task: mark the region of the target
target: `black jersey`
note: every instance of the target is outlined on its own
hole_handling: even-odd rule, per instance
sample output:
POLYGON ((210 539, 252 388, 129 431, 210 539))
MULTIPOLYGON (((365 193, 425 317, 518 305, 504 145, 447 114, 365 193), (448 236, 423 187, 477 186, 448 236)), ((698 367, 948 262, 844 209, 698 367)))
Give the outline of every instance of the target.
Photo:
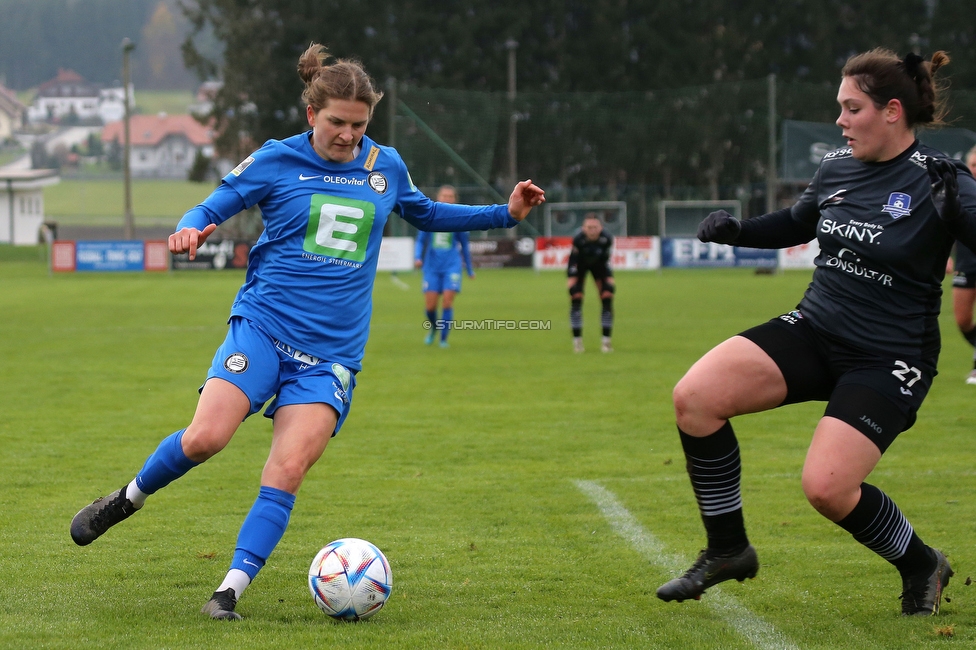
MULTIPOLYGON (((931 197, 931 183, 926 167, 927 156, 948 159, 944 154, 917 142, 893 160, 871 164, 854 159, 850 147, 827 153, 811 183, 790 211, 793 219, 815 229, 821 251, 815 261, 814 276, 798 308, 816 329, 871 351, 889 355, 930 360, 934 364, 941 346, 938 319, 941 303, 941 285, 953 239, 938 216, 931 197)), ((953 161, 958 167, 959 194, 963 207, 976 219, 976 181, 959 161, 953 161)))
POLYGON ((572 249, 570 257, 569 266, 587 269, 601 269, 609 265, 613 240, 613 236, 604 229, 596 240, 589 240, 582 231, 575 236, 572 243, 572 249))

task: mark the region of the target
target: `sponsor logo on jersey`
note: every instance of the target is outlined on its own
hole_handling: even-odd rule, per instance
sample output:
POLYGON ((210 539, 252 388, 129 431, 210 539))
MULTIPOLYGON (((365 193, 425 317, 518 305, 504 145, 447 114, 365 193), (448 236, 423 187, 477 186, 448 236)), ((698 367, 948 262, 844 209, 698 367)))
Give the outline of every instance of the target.
POLYGON ((884 229, 876 225, 853 220, 847 223, 843 223, 830 219, 823 219, 820 226, 820 232, 828 235, 861 242, 876 243, 880 243, 880 236, 884 229))
POLYGON ((236 167, 230 173, 235 176, 238 176, 242 173, 254 162, 254 158, 251 155, 244 160, 236 167))
POLYGON ((828 268, 835 268, 850 275, 881 283, 884 286, 892 286, 893 277, 891 275, 875 270, 870 269, 861 265, 861 258, 856 255, 851 249, 845 248, 841 248, 837 255, 826 254, 825 259, 824 266, 828 268))
POLYGON ((371 146, 369 153, 366 160, 364 164, 364 168, 368 171, 372 171, 377 159, 380 152, 379 148, 375 146, 371 146))
POLYGON ((231 373, 238 374, 244 373, 247 369, 249 364, 248 360, 245 354, 236 352, 226 358, 223 364, 224 368, 231 373))
POLYGON ((366 181, 370 188, 374 190, 377 193, 382 195, 388 190, 388 180, 381 172, 373 171, 367 177, 366 181))
POLYGON ((365 184, 365 179, 340 176, 327 175, 322 177, 324 182, 332 184, 361 186, 365 184))
POLYGON ((906 193, 894 192, 890 194, 887 204, 883 205, 881 211, 889 213, 894 220, 911 214, 910 209, 912 197, 906 193))
POLYGON ((852 149, 849 147, 845 147, 826 153, 822 160, 825 161, 837 158, 846 157, 850 157, 852 154, 852 149))
POLYGON ((368 242, 375 216, 375 204, 370 202, 323 194, 316 194, 311 197, 310 204, 309 220, 304 243, 302 258, 359 268, 366 259, 368 242))
POLYGON ((362 186, 366 184, 366 179, 360 178, 331 175, 323 175, 325 176, 315 175, 307 176, 300 172, 299 179, 301 181, 319 179, 328 184, 362 186))
POLYGON ((341 383, 343 391, 348 391, 350 384, 350 371, 338 363, 333 363, 331 367, 332 372, 341 383))
POLYGON ((917 151, 914 151, 909 160, 916 165, 924 169, 927 169, 927 158, 929 157, 917 151))

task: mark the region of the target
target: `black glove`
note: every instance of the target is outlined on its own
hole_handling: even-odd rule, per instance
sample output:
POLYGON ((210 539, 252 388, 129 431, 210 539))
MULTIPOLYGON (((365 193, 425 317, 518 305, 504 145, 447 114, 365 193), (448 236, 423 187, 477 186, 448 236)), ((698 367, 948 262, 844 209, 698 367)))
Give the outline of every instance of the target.
POLYGON ((711 213, 699 224, 697 235, 698 239, 703 242, 714 242, 722 244, 732 244, 737 240, 741 230, 741 223, 724 209, 711 213))
POLYGON ((943 221, 948 225, 957 223, 961 216, 962 210, 958 194, 957 169, 952 163, 946 160, 927 156, 926 164, 932 187, 932 199, 938 214, 943 221))

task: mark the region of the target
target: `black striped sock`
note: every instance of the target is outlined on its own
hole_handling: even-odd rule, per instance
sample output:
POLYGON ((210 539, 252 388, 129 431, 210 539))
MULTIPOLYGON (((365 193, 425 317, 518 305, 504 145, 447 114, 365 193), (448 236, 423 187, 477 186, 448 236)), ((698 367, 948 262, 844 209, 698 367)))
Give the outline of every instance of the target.
POLYGON ((910 575, 924 572, 933 568, 934 557, 929 553, 928 548, 915 533, 911 525, 890 498, 878 488, 866 483, 861 483, 861 497, 854 510, 837 524, 850 533, 856 540, 894 565, 902 574, 910 575))
POLYGON ((706 531, 709 549, 725 553, 735 553, 744 549, 748 544, 743 518, 740 488, 741 476, 741 463, 738 444, 731 423, 727 421, 717 432, 705 437, 693 437, 679 430, 679 434, 686 459, 686 465, 706 531))
POLYGON ((578 337, 581 336, 583 323, 583 318, 581 309, 582 301, 581 299, 572 299, 571 303, 570 318, 570 322, 574 337, 578 337))
POLYGON ((601 324, 603 336, 611 336, 613 324, 612 298, 604 298, 602 301, 601 324))

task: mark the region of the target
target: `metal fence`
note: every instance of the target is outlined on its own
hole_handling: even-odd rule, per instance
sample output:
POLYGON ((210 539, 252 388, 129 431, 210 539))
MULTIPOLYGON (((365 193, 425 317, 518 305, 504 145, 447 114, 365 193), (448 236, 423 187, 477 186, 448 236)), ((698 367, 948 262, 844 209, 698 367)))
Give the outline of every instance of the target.
MULTIPOLYGON (((770 162, 770 123, 778 139, 782 120, 800 120, 832 124, 837 117, 836 84, 778 83, 773 86, 775 102, 771 104, 769 79, 635 93, 565 93, 519 92, 512 101, 506 93, 424 89, 392 83, 369 128, 372 136, 399 149, 417 186, 432 193, 444 182, 457 186, 463 203, 494 203, 507 198, 512 186, 509 146, 512 121, 517 134, 516 171, 519 178, 531 178, 545 188, 550 201, 626 201, 630 235, 658 234, 658 202, 665 200, 739 200, 744 218, 766 212, 770 162)), ((953 89, 950 96, 950 126, 976 130, 976 90, 953 89)), ((521 234, 541 233, 544 229, 542 211, 533 211, 521 234)), ((788 202, 797 191, 797 186, 779 184, 774 204, 788 202)), ((411 232, 405 222, 393 222, 393 235, 411 232)))

